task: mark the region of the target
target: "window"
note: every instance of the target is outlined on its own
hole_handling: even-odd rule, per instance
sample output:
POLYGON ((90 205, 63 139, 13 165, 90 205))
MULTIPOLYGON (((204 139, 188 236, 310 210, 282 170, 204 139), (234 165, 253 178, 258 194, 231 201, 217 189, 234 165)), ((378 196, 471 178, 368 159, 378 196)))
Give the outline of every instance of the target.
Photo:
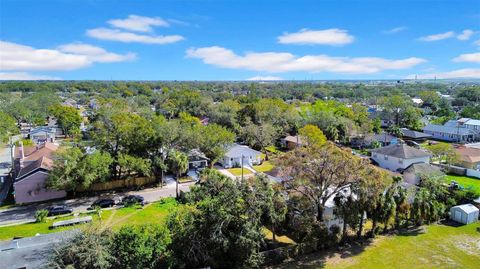
POLYGON ((385 155, 384 158, 384 160, 388 160, 388 156, 385 155))
POLYGON ((399 164, 403 164, 403 159, 399 159, 399 164))

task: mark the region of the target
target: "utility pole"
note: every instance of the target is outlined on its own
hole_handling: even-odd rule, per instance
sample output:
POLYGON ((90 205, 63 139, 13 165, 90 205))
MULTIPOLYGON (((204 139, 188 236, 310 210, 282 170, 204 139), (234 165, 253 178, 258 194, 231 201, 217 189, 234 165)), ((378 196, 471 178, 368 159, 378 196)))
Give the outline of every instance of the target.
POLYGON ((244 170, 243 166, 244 162, 243 164, 244 155, 242 153, 241 158, 241 179, 243 182, 244 176, 244 175, 243 168, 244 170))

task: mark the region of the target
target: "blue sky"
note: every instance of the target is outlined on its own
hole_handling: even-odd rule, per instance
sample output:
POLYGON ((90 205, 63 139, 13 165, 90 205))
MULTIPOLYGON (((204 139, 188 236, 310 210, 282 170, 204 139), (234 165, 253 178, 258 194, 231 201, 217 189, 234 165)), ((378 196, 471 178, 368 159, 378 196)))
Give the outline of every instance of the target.
POLYGON ((1 0, 0 5, 0 79, 181 80, 314 79, 385 79, 424 78, 480 78, 480 1, 224 1, 121 1, 1 0))

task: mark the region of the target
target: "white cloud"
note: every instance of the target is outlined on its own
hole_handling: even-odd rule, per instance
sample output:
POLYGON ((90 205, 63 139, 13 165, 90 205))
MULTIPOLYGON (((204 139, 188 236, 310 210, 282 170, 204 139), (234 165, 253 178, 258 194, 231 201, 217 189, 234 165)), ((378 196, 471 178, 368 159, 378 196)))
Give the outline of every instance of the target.
POLYGON ((480 52, 477 53, 463 54, 453 59, 453 61, 458 62, 467 62, 480 63, 480 52))
POLYGON ((285 80, 282 77, 274 76, 257 76, 246 79, 249 81, 274 81, 285 80))
POLYGON ((47 76, 30 74, 25 72, 0 72, 0 80, 59 80, 62 78, 47 76))
POLYGON ((153 31, 152 26, 168 27, 169 23, 161 18, 157 17, 149 17, 134 15, 130 15, 125 19, 117 19, 109 20, 108 23, 114 27, 128 30, 132 31, 145 32, 149 32, 153 31))
POLYGON ((126 32, 116 29, 98 28, 87 30, 87 35, 91 37, 103 40, 117 41, 121 42, 130 43, 134 42, 150 44, 165 44, 174 43, 179 41, 184 40, 184 37, 179 35, 169 35, 165 36, 159 35, 143 35, 134 33, 126 32))
POLYGON ((397 27, 387 30, 383 31, 384 34, 392 34, 397 33, 403 31, 407 29, 407 27, 403 26, 399 26, 401 27, 397 27))
POLYGON ((63 52, 68 53, 84 55, 88 56, 91 61, 96 62, 100 62, 104 63, 109 62, 117 62, 134 60, 137 56, 133 53, 128 53, 124 55, 109 52, 102 48, 94 46, 88 44, 78 43, 69 43, 71 44, 66 44, 58 47, 59 50, 63 52))
POLYGON ((480 39, 479 39, 475 41, 474 40, 473 44, 479 46, 480 46, 480 39))
POLYGON ((32 47, 4 41, 0 41, 0 70, 7 71, 33 71, 40 70, 44 71, 53 70, 73 70, 86 67, 96 62, 116 62, 130 60, 134 58, 133 54, 120 55, 108 52, 101 48, 85 44, 69 44, 61 46, 57 49, 37 49, 32 47))
POLYGON ((302 29, 298 32, 294 33, 285 33, 281 36, 278 37, 278 42, 282 44, 302 44, 325 45, 342 45, 351 43, 354 41, 354 37, 348 34, 348 31, 334 28, 335 29, 317 30, 302 29))
POLYGON ((457 35, 457 39, 462 40, 469 40, 470 38, 474 33, 475 32, 469 29, 465 29, 467 30, 463 30, 461 34, 457 35))
POLYGON ((421 41, 425 41, 429 42, 432 41, 436 41, 450 38, 454 37, 455 33, 453 31, 450 31, 442 33, 426 36, 420 38, 421 41))
MULTIPOLYGON (((444 79, 465 78, 480 78, 480 69, 461 69, 457 70, 452 70, 454 71, 436 73, 424 74, 417 75, 418 80, 419 79, 433 79, 435 78, 440 79, 444 79)), ((407 79, 413 79, 415 78, 415 74, 414 74, 407 76, 407 79)))
POLYGON ((344 57, 333 57, 326 55, 307 55, 298 57, 290 53, 282 52, 266 52, 262 53, 252 52, 248 52, 243 56, 236 54, 232 51, 223 47, 213 46, 214 47, 194 48, 187 50, 186 57, 201 59, 204 63, 220 67, 234 69, 243 69, 275 73, 300 71, 313 72, 327 72, 353 74, 361 74, 376 73, 383 70, 394 69, 406 69, 427 61, 423 59, 414 57, 399 60, 395 60, 373 57, 360 57, 356 58, 344 57))

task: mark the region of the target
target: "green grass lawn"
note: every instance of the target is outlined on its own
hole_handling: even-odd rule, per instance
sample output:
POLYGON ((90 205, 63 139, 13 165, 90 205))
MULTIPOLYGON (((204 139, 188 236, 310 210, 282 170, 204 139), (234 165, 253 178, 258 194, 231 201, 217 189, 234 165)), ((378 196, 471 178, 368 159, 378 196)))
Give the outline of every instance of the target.
POLYGON ((269 161, 265 161, 260 165, 253 166, 253 169, 257 171, 258 172, 266 172, 271 171, 274 167, 274 165, 269 161))
POLYGON ((452 180, 456 181, 457 183, 466 189, 472 188, 479 196, 480 194, 480 179, 464 176, 451 175, 447 175, 445 178, 447 184, 450 184, 452 180))
MULTIPOLYGON (((167 198, 160 201, 149 204, 142 208, 135 206, 110 210, 103 210, 101 213, 101 220, 94 213, 90 214, 94 217, 93 223, 99 224, 103 227, 109 227, 115 229, 117 229, 126 224, 134 224, 132 225, 151 223, 163 223, 170 212, 178 205, 174 198, 167 198)), ((55 229, 49 229, 53 222, 61 220, 71 219, 73 216, 69 216, 57 217, 53 219, 48 219, 46 223, 31 223, 12 226, 0 227, 0 240, 8 240, 14 237, 24 237, 33 236, 38 233, 43 234, 76 228, 89 224, 64 227, 55 229)))
MULTIPOLYGON (((242 174, 242 169, 240 168, 231 168, 226 170, 228 171, 235 176, 241 176, 242 174)), ((251 175, 252 173, 251 171, 245 168, 243 170, 244 177, 246 175, 251 175)))
MULTIPOLYGON (((33 236, 37 234, 43 234, 66 230, 74 228, 74 226, 65 227, 61 227, 56 229, 49 229, 53 222, 75 218, 71 215, 67 216, 61 216, 53 218, 48 218, 45 223, 32 223, 16 225, 12 226, 0 227, 0 241, 4 240, 8 240, 17 237, 26 237, 33 236)), ((92 214, 95 223, 98 220, 97 215, 92 214)), ((83 217, 89 214, 82 214, 83 217)))
POLYGON ((379 236, 369 245, 363 249, 359 247, 353 247, 341 253, 335 252, 326 252, 308 255, 300 258, 293 262, 282 265, 280 268, 324 268, 328 269, 351 268, 397 268, 401 269, 424 268, 479 268, 480 262, 480 222, 472 224, 458 227, 439 225, 435 225, 425 226, 425 233, 390 236, 379 236))

